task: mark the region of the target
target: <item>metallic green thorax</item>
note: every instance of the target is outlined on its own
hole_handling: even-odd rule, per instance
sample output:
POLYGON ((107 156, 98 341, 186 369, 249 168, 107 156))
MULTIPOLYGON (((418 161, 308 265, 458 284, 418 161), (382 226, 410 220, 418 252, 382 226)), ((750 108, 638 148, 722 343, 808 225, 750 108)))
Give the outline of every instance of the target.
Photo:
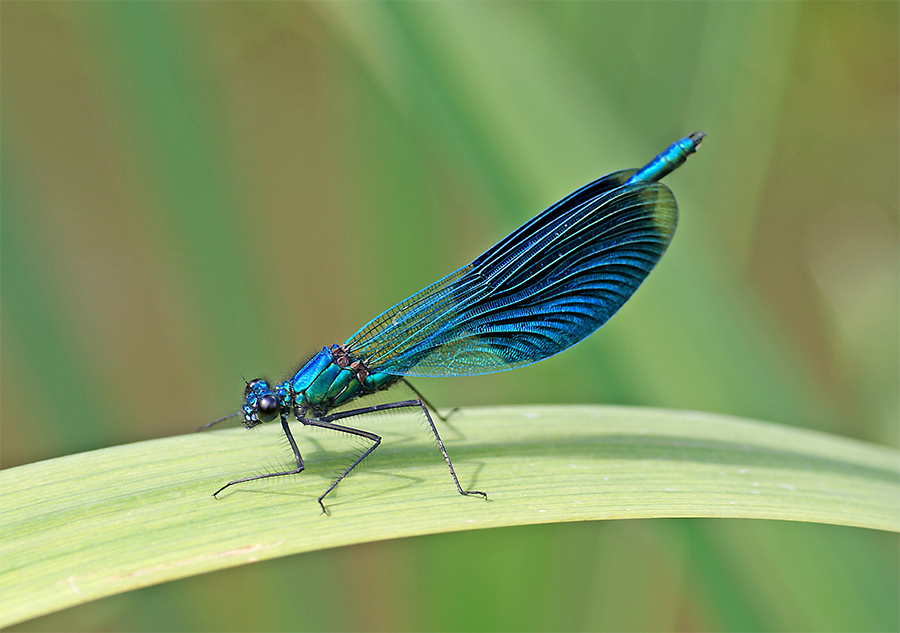
POLYGON ((275 394, 282 410, 308 409, 320 415, 364 395, 388 388, 399 380, 400 376, 378 372, 370 373, 364 362, 350 356, 342 346, 325 347, 308 362, 289 380, 277 385, 272 389, 267 381, 255 380, 248 385, 244 410, 244 425, 250 427, 265 421, 257 415, 256 404, 262 398, 270 394, 275 394))
POLYGON ((306 406, 314 410, 320 409, 329 410, 362 395, 386 388, 398 381, 400 377, 381 373, 371 373, 363 362, 350 356, 342 346, 335 345, 330 348, 325 348, 283 385, 293 392, 297 398, 295 405, 306 406))
POLYGON ((658 181, 683 164, 705 136, 699 131, 674 143, 642 168, 618 171, 588 183, 544 210, 468 264, 375 317, 342 345, 325 347, 288 380, 274 386, 260 378, 247 383, 242 418, 247 428, 279 418, 297 463, 295 468, 233 480, 214 493, 246 481, 301 473, 306 466, 288 425, 291 413, 302 424, 355 435, 370 444, 318 499, 324 512, 323 498, 383 441, 377 434, 347 425, 343 420, 375 412, 406 408, 419 409, 428 423, 460 494, 486 497, 485 492, 462 489, 425 401, 419 398, 333 411, 360 397, 384 389, 411 376, 459 376, 498 372, 533 363, 568 349, 594 332, 614 315, 643 282, 666 251, 677 226, 678 208, 670 188, 658 181))

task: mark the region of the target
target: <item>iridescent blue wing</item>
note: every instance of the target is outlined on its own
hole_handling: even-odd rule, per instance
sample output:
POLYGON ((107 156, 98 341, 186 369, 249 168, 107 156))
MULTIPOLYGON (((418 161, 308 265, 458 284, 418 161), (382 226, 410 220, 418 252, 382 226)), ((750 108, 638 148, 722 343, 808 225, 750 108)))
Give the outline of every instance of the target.
POLYGON ((671 191, 662 183, 642 181, 624 184, 637 170, 626 170, 611 174, 586 185, 541 213, 468 265, 429 286, 370 321, 345 344, 351 354, 367 362, 370 370, 409 376, 456 376, 489 373, 527 365, 567 349, 599 328, 625 303, 659 260, 672 238, 677 222, 677 207, 671 191))

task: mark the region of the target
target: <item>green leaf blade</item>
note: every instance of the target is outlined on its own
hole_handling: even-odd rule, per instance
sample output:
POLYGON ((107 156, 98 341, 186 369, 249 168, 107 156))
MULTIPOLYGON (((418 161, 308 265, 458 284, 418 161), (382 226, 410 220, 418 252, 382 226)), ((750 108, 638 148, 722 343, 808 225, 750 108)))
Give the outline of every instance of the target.
POLYGON ((347 438, 294 426, 307 467, 303 475, 258 481, 229 488, 216 500, 210 494, 230 479, 281 468, 287 460, 278 425, 186 435, 109 448, 0 471, 0 553, 0 622, 3 626, 119 592, 254 561, 356 543, 434 533, 536 523, 651 517, 728 517, 820 522, 900 532, 900 455, 897 451, 820 433, 709 414, 609 407, 472 408, 459 414, 441 431, 463 486, 486 491, 490 499, 460 498, 433 443, 414 416, 367 419, 362 426, 384 436, 384 444, 326 500, 330 515, 322 515, 316 499, 349 462, 357 443, 347 438))

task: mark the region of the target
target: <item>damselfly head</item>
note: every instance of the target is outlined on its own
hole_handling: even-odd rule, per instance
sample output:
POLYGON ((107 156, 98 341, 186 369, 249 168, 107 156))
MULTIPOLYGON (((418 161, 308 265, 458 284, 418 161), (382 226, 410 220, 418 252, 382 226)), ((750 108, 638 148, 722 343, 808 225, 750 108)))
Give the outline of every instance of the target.
POLYGON ((279 415, 281 408, 280 399, 273 393, 268 381, 261 379, 256 379, 248 382, 245 391, 245 400, 243 421, 244 427, 251 428, 259 424, 272 421, 279 415))

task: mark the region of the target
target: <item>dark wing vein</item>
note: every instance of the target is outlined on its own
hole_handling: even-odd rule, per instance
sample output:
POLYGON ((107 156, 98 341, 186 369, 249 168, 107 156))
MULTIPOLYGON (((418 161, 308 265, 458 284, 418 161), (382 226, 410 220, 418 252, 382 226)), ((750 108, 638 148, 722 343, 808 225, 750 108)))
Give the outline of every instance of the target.
POLYGON ((634 170, 613 173, 589 184, 542 212, 468 265, 443 278, 373 319, 345 344, 352 355, 367 361, 370 370, 408 376, 456 376, 495 372, 535 362, 572 346, 605 323, 629 298, 662 256, 676 228, 677 208, 673 195, 664 184, 644 182, 622 186, 634 170))

